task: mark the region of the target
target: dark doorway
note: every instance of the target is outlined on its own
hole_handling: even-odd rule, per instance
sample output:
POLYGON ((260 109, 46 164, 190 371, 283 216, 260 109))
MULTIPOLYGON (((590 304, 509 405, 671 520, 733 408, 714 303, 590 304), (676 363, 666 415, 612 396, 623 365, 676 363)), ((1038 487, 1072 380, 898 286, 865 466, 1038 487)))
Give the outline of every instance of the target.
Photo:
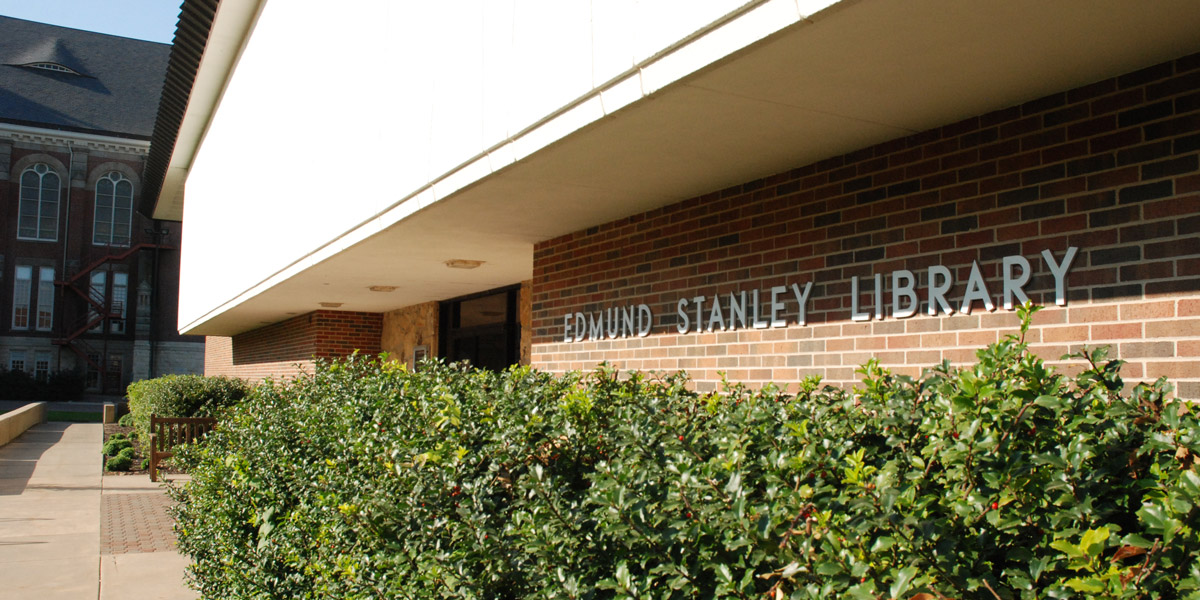
POLYGON ((119 393, 124 390, 123 384, 123 359, 121 355, 110 354, 105 365, 104 382, 101 392, 106 394, 119 393))
POLYGON ((519 361, 520 324, 518 314, 518 286, 460 298, 442 303, 440 307, 440 341, 439 356, 453 362, 465 360, 478 367, 494 370, 502 370, 519 361))

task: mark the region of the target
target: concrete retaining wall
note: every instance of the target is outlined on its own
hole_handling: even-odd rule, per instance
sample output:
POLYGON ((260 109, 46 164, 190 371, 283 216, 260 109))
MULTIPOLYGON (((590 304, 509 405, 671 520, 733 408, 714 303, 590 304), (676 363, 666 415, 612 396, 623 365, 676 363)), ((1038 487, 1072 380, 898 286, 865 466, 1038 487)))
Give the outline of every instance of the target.
POLYGON ((43 401, 26 405, 21 408, 0 415, 0 446, 3 446, 34 425, 47 421, 47 405, 43 401))

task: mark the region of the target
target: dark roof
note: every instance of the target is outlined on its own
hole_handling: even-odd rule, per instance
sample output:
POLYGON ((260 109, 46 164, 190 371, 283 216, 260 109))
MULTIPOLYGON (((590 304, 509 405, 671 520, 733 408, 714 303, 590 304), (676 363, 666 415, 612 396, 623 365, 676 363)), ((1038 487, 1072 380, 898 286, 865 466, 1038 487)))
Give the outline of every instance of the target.
POLYGON ((0 121, 56 129, 148 139, 152 132, 171 45, 84 31, 0 16, 0 121))
POLYGON ((155 121, 151 143, 143 173, 143 191, 138 211, 149 217, 154 213, 182 122, 191 94, 194 82, 220 0, 185 0, 182 5, 155 121))

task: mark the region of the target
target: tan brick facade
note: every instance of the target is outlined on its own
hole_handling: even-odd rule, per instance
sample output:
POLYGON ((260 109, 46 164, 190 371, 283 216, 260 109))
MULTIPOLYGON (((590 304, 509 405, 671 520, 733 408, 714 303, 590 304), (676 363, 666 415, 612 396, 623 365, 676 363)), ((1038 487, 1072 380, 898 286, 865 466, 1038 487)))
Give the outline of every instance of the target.
POLYGON ((532 309, 533 303, 532 280, 522 281, 518 295, 519 301, 520 340, 520 363, 526 365, 531 364, 532 356, 533 329, 532 324, 532 309))
POLYGON ((424 345, 430 356, 436 356, 438 351, 438 336, 439 302, 428 302, 384 313, 382 321, 382 334, 381 349, 390 354, 392 359, 413 366, 413 353, 416 347, 424 345))
POLYGON ((702 389, 713 389, 723 376, 748 383, 793 382, 812 373, 843 386, 856 382, 855 367, 872 357, 898 371, 913 374, 944 359, 960 364, 972 361, 976 349, 1015 331, 1017 316, 1001 306, 990 312, 981 297, 1003 304, 1003 280, 1018 278, 1019 266, 1005 273, 1004 257, 1023 257, 1032 272, 1019 289, 1047 308, 1038 314, 1029 338, 1035 351, 1051 360, 1085 345, 1108 344, 1127 362, 1126 379, 1171 377, 1185 397, 1200 398, 1200 101, 1200 56, 1192 56, 966 120, 537 244, 534 257, 532 365, 552 371, 591 369, 604 360, 622 369, 688 370, 702 389), (637 304, 645 304, 654 317, 647 336, 614 337, 591 322, 627 309, 632 325, 637 304), (769 317, 772 289, 777 287, 786 327, 755 328, 749 316, 729 330, 735 306, 751 311, 739 294, 759 292, 758 318, 769 317), (896 271, 912 272, 919 312, 897 319, 892 304, 896 271), (955 314, 928 316, 932 270, 945 265, 954 282, 944 295, 955 314), (1061 278, 1067 305, 1056 306, 1056 278, 1050 264, 1063 265, 1070 247, 1078 250, 1061 278), (578 313, 590 331, 583 341, 563 341, 578 313), (800 290, 812 282, 802 326, 791 285, 800 290), (680 334, 682 298, 691 328, 680 334), (709 309, 714 296, 720 298, 719 322, 709 309), (880 320, 875 311, 878 297, 885 306, 880 320), (859 285, 857 302, 851 301, 855 277, 859 285), (975 297, 963 314, 962 298, 975 297), (867 320, 852 320, 855 307, 867 320))

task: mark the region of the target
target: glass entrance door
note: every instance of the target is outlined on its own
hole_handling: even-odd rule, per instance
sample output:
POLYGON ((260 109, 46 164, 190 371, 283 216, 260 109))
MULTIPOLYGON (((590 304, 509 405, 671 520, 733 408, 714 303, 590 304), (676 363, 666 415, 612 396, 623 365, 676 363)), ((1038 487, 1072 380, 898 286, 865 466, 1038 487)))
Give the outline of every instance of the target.
POLYGON ((440 355, 450 361, 467 361, 477 367, 495 370, 501 370, 519 361, 519 339, 520 327, 517 308, 517 288, 512 288, 445 302, 440 307, 441 334, 440 355))

